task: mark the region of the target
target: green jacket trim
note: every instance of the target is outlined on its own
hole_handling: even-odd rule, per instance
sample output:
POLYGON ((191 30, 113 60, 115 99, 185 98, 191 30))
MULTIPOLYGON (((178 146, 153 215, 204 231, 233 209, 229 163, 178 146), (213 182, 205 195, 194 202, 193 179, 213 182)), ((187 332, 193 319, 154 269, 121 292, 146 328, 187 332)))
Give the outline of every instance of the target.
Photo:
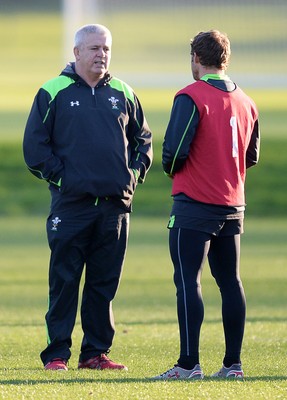
POLYGON ((187 133, 189 127, 194 116, 196 109, 195 105, 194 105, 192 114, 181 139, 178 147, 174 157, 170 173, 170 175, 173 175, 173 171, 176 159, 180 149, 183 141, 187 133))
MULTIPOLYGON (((53 101, 59 92, 60 91, 66 88, 70 85, 74 83, 75 81, 69 77, 61 75, 46 82, 41 88, 48 92, 51 98, 49 102, 49 104, 53 101)), ((43 122, 44 124, 50 112, 50 108, 49 108, 44 118, 43 122)))
POLYGON ((75 81, 69 77, 61 75, 57 77, 46 82, 42 87, 42 88, 48 92, 51 97, 51 98, 50 102, 54 100, 54 99, 60 91, 66 88, 70 85, 74 83, 75 81))
POLYGON ((124 92, 125 96, 134 104, 135 102, 133 89, 128 85, 124 82, 116 78, 112 78, 110 82, 109 83, 112 88, 122 92, 124 92))

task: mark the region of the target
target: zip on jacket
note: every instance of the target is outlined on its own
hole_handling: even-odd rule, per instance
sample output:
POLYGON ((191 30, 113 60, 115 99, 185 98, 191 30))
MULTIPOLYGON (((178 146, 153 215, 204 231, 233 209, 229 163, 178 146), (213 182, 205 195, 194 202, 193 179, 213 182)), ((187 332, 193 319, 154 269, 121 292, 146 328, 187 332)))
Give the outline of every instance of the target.
POLYGON ((107 74, 93 89, 75 73, 74 64, 70 63, 59 76, 47 82, 41 87, 36 96, 25 129, 23 147, 25 161, 30 171, 38 178, 48 181, 52 188, 52 195, 57 191, 63 195, 75 198, 90 195, 96 198, 106 197, 119 199, 125 208, 130 208, 132 199, 137 183, 143 183, 147 172, 152 162, 152 136, 139 101, 132 89, 124 82, 107 74))

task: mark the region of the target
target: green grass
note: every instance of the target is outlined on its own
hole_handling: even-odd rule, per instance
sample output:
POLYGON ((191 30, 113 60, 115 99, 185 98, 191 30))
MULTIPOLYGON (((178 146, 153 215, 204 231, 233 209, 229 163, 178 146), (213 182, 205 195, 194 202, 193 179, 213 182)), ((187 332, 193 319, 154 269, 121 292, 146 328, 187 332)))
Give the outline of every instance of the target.
MULTIPOLYGON (((122 73, 133 76, 135 72, 143 76, 144 82, 136 91, 142 103, 154 137, 154 162, 144 185, 139 186, 135 197, 134 210, 141 215, 166 215, 169 211, 171 203, 170 195, 171 183, 163 174, 161 164, 162 143, 170 112, 174 95, 178 88, 158 88, 153 86, 148 77, 154 78, 160 74, 189 74, 189 39, 192 33, 218 23, 218 28, 228 32, 234 45, 232 67, 235 71, 244 72, 247 65, 251 73, 254 67, 262 73, 274 73, 273 64, 278 74, 285 64, 286 52, 277 53, 287 43, 280 43, 285 34, 284 15, 280 7, 262 7, 258 9, 251 5, 245 7, 233 5, 224 9, 224 19, 217 6, 184 8, 166 8, 163 14, 161 8, 156 7, 152 10, 131 10, 127 13, 122 10, 102 14, 100 22, 110 25, 114 35, 113 55, 111 67, 111 72, 120 77, 122 73), (270 27, 276 25, 276 29, 266 30, 264 21, 268 17, 270 27), (246 53, 251 49, 255 49, 252 55, 248 54, 248 63, 246 63, 246 53), (147 30, 142 21, 149 21, 147 30), (236 22, 230 17, 236 13, 236 22), (137 36, 130 33, 137 30, 137 36), (132 56, 127 63, 127 55, 132 56), (161 29, 157 28, 160 19, 161 29), (272 59, 272 69, 269 63, 272 59)), ((61 57, 61 19, 59 15, 51 13, 19 13, 15 12, 0 15, 0 31, 4 36, 12 24, 15 28, 9 41, 3 41, 3 50, 6 56, 1 65, 5 76, 0 99, 0 182, 0 215, 46 215, 49 205, 49 194, 45 183, 39 181, 26 170, 23 159, 21 142, 26 121, 35 93, 44 82, 59 73, 64 63, 61 57), (21 69, 17 61, 21 59, 21 69)), ((285 156, 287 148, 286 129, 287 106, 286 101, 286 88, 281 90, 259 89, 247 91, 259 106, 262 138, 261 160, 258 166, 250 170, 247 177, 247 192, 248 212, 253 216, 287 216, 286 199, 287 180, 286 176, 287 160, 285 156)))
MULTIPOLYGON (((79 317, 73 333, 73 347, 68 374, 44 372, 38 355, 45 345, 44 316, 47 308, 48 252, 44 227, 49 205, 49 195, 46 185, 32 176, 24 166, 21 144, 26 119, 36 91, 43 82, 59 73, 64 64, 61 54, 61 20, 59 15, 48 13, 1 13, 0 18, 0 31, 5 39, 13 26, 13 34, 1 44, 4 56, 1 64, 3 75, 0 102, 0 227, 0 399, 114 399, 177 399, 181 400, 196 399, 212 400, 227 399, 285 399, 287 391, 286 364, 286 302, 287 263, 286 152, 286 87, 279 90, 247 90, 259 106, 262 137, 261 159, 258 166, 250 170, 247 179, 247 193, 246 232, 242 238, 242 276, 247 297, 247 321, 242 357, 247 378, 242 382, 219 382, 208 378, 201 382, 151 382, 145 379, 172 366, 178 355, 178 337, 172 267, 169 257, 166 225, 170 208, 170 181, 163 176, 161 165, 161 146, 174 94, 178 88, 153 88, 154 76, 161 74, 189 74, 189 38, 198 31, 215 27, 228 32, 234 45, 230 75, 234 72, 281 74, 286 69, 286 44, 285 11, 279 7, 245 5, 222 8, 217 4, 209 7, 194 6, 190 9, 181 9, 176 6, 164 10, 154 7, 150 13, 146 8, 127 12, 111 10, 101 16, 100 22, 110 26, 114 35, 112 73, 120 77, 124 74, 133 76, 135 71, 144 77, 144 85, 135 89, 141 100, 154 136, 155 160, 144 185, 137 188, 132 216, 130 242, 122 282, 114 304, 116 323, 116 336, 110 357, 128 364, 128 373, 77 370, 77 359, 82 335, 79 317)), ((202 328, 201 343, 201 362, 207 376, 220 367, 224 349, 219 294, 206 264, 203 276, 203 292, 205 303, 205 321, 202 328)))
MULTIPOLYGON (((0 218, 1 232, 0 242, 1 260, 0 321, 0 399, 89 399, 213 399, 284 399, 287 391, 286 364, 287 341, 286 336, 286 282, 287 278, 286 219, 246 219, 246 232, 242 238, 242 276, 247 298, 247 321, 242 356, 246 378, 243 382, 216 381, 208 377, 202 382, 151 382, 145 378, 161 372, 172 366, 178 356, 178 331, 175 306, 175 291, 172 280, 172 266, 169 258, 167 239, 166 218, 145 218, 134 216, 131 221, 130 242, 120 289, 114 302, 114 311, 116 322, 116 334, 111 354, 111 358, 127 363, 129 372, 78 371, 76 367, 82 333, 78 316, 73 335, 72 355, 67 373, 44 372, 38 355, 45 345, 45 331, 44 316, 47 306, 47 279, 49 255, 44 230, 45 221, 43 217, 24 218, 0 218)), ((220 310, 220 300, 218 291, 206 265, 204 270, 202 286, 205 303, 205 317, 201 337, 201 363, 207 376, 220 367, 224 350, 220 310)))
MULTIPOLYGON (((233 5, 227 7, 215 1, 213 5, 204 6, 191 4, 186 7, 170 6, 156 7, 140 9, 135 8, 127 10, 122 7, 109 10, 100 14, 97 22, 106 24, 111 28, 113 35, 113 55, 111 67, 112 73, 120 77, 124 74, 128 77, 139 73, 145 81, 144 86, 154 88, 157 76, 168 74, 177 75, 190 73, 189 41, 198 31, 216 28, 228 33, 232 43, 232 56, 229 73, 264 74, 284 74, 287 61, 286 43, 286 5, 278 6, 263 5, 259 7, 255 4, 233 5), (265 28, 268 20, 268 29, 265 28)), ((62 38, 63 26, 60 14, 48 12, 20 13, 14 12, 0 14, 0 32, 4 39, 13 25, 13 33, 8 40, 3 40, 2 49, 5 56, 0 65, 5 78, 2 83, 1 90, 5 95, 0 97, 0 110, 17 111, 28 111, 36 91, 45 81, 58 74, 69 59, 63 59, 62 50, 62 38)))
MULTIPOLYGON (((284 172, 287 168, 287 160, 286 156, 287 142, 285 131, 287 109, 279 109, 282 103, 286 106, 282 96, 286 96, 286 92, 277 92, 279 106, 277 110, 268 111, 264 102, 268 95, 267 91, 253 91, 252 95, 259 100, 259 108, 262 103, 261 122, 262 139, 260 160, 259 165, 247 171, 246 191, 247 201, 247 212, 254 216, 287 216, 286 199, 287 176, 284 172)), ((0 215, 46 214, 49 206, 49 193, 46 183, 40 181, 30 174, 26 168, 23 159, 21 142, 23 115, 15 113, 3 119, 9 125, 10 117, 12 122, 7 131, 11 131, 10 139, 3 137, 0 143, 0 200, 1 204, 0 215)), ((169 212, 171 204, 170 194, 171 190, 171 181, 164 176, 161 164, 162 141, 169 116, 168 108, 172 100, 172 90, 141 91, 146 108, 146 113, 149 123, 154 135, 154 159, 152 167, 146 178, 144 185, 139 185, 136 192, 134 204, 134 210, 143 215, 165 215, 169 212), (161 107, 155 105, 156 101, 161 107)), ((270 95, 271 99, 273 91, 270 95)))

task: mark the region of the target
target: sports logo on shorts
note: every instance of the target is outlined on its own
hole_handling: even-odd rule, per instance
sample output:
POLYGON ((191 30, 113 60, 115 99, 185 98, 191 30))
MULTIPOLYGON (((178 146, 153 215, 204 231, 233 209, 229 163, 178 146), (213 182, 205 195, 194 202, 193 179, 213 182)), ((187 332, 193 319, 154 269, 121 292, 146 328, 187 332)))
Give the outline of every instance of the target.
POLYGON ((53 220, 52 218, 52 226, 51 230, 53 231, 57 231, 58 229, 58 225, 61 221, 61 219, 57 217, 56 216, 53 220))

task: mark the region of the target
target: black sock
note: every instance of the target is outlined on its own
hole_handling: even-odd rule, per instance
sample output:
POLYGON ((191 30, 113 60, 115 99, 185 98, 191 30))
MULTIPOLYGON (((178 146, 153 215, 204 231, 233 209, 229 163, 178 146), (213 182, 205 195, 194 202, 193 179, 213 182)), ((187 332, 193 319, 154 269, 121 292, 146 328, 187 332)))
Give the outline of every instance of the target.
POLYGON ((232 357, 226 357, 228 356, 224 357, 223 364, 226 368, 230 368, 233 364, 241 364, 241 363, 240 359, 232 357))
POLYGON ((190 370, 194 368, 195 366, 195 365, 199 364, 199 360, 198 356, 193 357, 191 356, 184 356, 182 354, 178 360, 178 366, 184 369, 190 370))

